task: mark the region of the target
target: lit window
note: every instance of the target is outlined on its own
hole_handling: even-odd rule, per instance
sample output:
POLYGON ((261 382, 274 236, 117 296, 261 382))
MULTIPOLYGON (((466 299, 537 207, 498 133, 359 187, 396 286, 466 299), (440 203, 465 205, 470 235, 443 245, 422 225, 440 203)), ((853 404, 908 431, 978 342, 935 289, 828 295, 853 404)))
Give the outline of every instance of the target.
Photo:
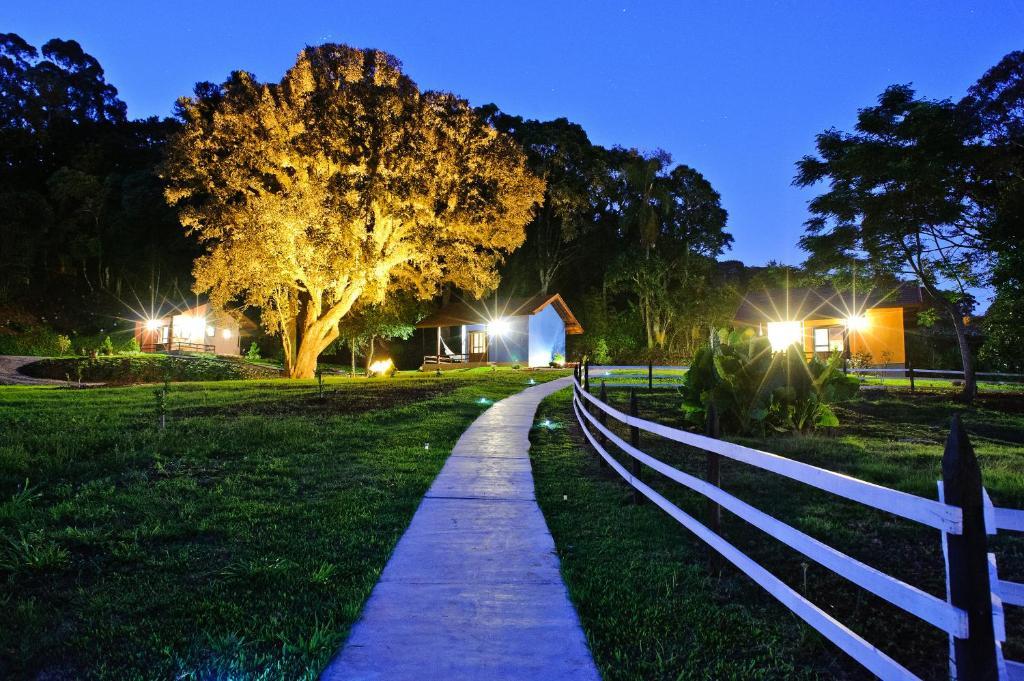
POLYGON ((767 325, 767 334, 771 347, 774 352, 781 352, 786 350, 790 345, 802 343, 802 324, 798 321, 785 321, 783 322, 769 322, 767 325))
POLYGON ((206 328, 206 336, 211 337, 215 335, 215 329, 212 325, 208 325, 206 328))
POLYGON ((813 330, 814 338, 814 352, 819 353, 843 352, 845 348, 845 329, 841 326, 833 326, 829 327, 818 327, 813 330))
POLYGON ((222 335, 224 339, 229 339, 232 337, 232 333, 230 329, 225 328, 222 332, 222 335))

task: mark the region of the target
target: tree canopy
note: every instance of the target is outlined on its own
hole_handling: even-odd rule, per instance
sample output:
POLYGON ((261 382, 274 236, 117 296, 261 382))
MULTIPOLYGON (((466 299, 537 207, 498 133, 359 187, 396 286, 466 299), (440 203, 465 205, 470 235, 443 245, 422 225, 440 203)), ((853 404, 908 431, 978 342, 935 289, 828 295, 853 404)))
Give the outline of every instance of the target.
POLYGON ((801 244, 809 253, 808 266, 831 272, 861 261, 874 269, 913 276, 945 310, 956 332, 965 374, 964 396, 969 399, 975 391, 974 362, 964 326, 975 300, 969 288, 1000 282, 992 277, 998 263, 1010 262, 1018 251, 1021 198, 1021 140, 1024 82, 1021 53, 1013 53, 980 79, 961 102, 922 99, 907 85, 890 86, 879 98, 877 105, 860 110, 853 133, 831 129, 817 136, 817 155, 801 158, 794 184, 808 187, 827 180, 829 188, 810 202, 811 217, 801 244))
POLYGON ((74 40, 51 39, 38 49, 14 33, 0 35, 0 206, 0 293, 15 299, 30 299, 32 306, 50 310, 56 300, 69 312, 109 299, 134 303, 134 292, 148 288, 163 275, 164 283, 173 285, 176 274, 186 270, 193 254, 172 212, 166 207, 154 168, 161 155, 163 143, 174 122, 154 120, 129 121, 116 89, 106 81, 102 66, 74 40))
POLYGON ((497 285, 500 258, 523 244, 525 226, 543 195, 544 183, 527 169, 525 156, 513 140, 481 121, 465 101, 444 92, 421 92, 403 72, 397 59, 383 52, 330 44, 305 49, 279 83, 262 84, 246 72, 235 72, 223 85, 200 84, 193 97, 180 100, 178 112, 185 126, 172 142, 166 166, 168 200, 178 207, 181 220, 207 248, 195 265, 196 287, 221 305, 236 298, 263 309, 263 321, 282 338, 289 375, 311 377, 319 354, 338 337, 338 323, 358 303, 382 302, 390 291, 412 290, 422 297, 432 296, 445 281, 477 296, 497 285))

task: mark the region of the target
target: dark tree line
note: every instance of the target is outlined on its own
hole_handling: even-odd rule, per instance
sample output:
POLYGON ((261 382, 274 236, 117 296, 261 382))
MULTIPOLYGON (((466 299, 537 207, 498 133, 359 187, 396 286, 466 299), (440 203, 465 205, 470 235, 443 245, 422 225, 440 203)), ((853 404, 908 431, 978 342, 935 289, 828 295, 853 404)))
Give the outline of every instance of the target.
POLYGON ((106 82, 102 66, 75 41, 52 39, 38 49, 14 34, 0 34, 0 206, 0 301, 19 301, 56 314, 89 308, 112 309, 117 300, 133 304, 152 295, 154 286, 189 291, 188 271, 195 251, 164 200, 156 170, 167 135, 178 125, 173 119, 127 120, 125 105, 114 87, 106 82))
MULTIPOLYGON (((817 153, 799 161, 796 184, 828 186, 810 205, 812 216, 801 244, 811 255, 803 268, 748 268, 735 261, 719 262, 732 243, 719 195, 702 174, 665 154, 592 144, 583 128, 567 120, 535 121, 508 114, 489 104, 476 110, 481 119, 514 137, 525 150, 531 170, 547 182, 544 197, 527 229, 526 241, 501 267, 500 297, 560 292, 588 328, 575 351, 623 362, 653 356, 691 356, 713 328, 728 324, 744 291, 786 284, 848 284, 854 276, 889 286, 896 276, 920 280, 940 309, 949 337, 957 339, 965 370, 972 372, 976 353, 989 369, 1022 370, 1021 326, 1024 321, 1024 258, 1020 251, 1024 201, 1024 52, 1013 52, 984 74, 961 101, 923 99, 908 86, 890 86, 875 105, 861 110, 854 132, 828 130, 817 137, 817 153), (974 305, 971 287, 991 286, 997 294, 984 320, 985 344, 977 354, 977 327, 964 327, 974 305)), ((120 310, 156 299, 182 300, 191 288, 191 262, 201 251, 165 203, 159 169, 167 140, 181 125, 175 119, 128 120, 125 106, 98 63, 75 42, 53 39, 38 49, 14 34, 0 34, 0 301, 50 313, 87 309, 120 310)))
POLYGON ((726 229, 727 215, 714 188, 695 168, 675 163, 665 151, 644 154, 635 149, 593 145, 581 127, 564 119, 542 122, 502 113, 492 105, 478 110, 495 127, 514 136, 526 150, 532 169, 548 183, 543 201, 528 228, 525 246, 512 255, 503 273, 502 295, 560 292, 578 312, 589 333, 581 350, 600 355, 610 353, 621 359, 649 354, 689 354, 714 326, 728 322, 736 289, 725 282, 715 261, 733 241, 726 229))

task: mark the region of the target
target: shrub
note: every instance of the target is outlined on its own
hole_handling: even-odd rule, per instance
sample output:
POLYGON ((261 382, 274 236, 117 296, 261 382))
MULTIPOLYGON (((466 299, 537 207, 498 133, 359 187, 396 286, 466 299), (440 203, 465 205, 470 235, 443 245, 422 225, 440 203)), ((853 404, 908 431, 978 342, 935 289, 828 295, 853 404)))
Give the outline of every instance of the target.
POLYGON ((72 345, 71 339, 65 335, 58 335, 56 338, 55 343, 58 355, 65 356, 70 353, 72 345))
POLYGON ((126 352, 131 353, 140 353, 141 349, 140 345, 135 337, 132 337, 127 345, 126 352))
POLYGON ((259 347, 254 340, 250 345, 246 354, 246 359, 249 361, 257 361, 261 359, 260 351, 259 347))
POLYGON ((838 421, 831 406, 834 402, 852 397, 858 388, 858 380, 842 375, 842 356, 835 352, 826 363, 816 358, 806 362, 800 347, 792 346, 782 353, 773 353, 767 338, 750 336, 734 332, 723 339, 716 349, 706 346, 697 353, 683 382, 683 409, 690 424, 704 425, 708 406, 713 403, 719 416, 722 431, 737 434, 765 434, 769 431, 803 433, 819 427, 837 427, 838 421))
POLYGON ((113 344, 109 336, 106 336, 99 347, 99 351, 101 355, 108 356, 112 356, 114 353, 114 349, 113 344))
POLYGON ((605 338, 601 337, 596 340, 593 349, 593 354, 592 361, 597 364, 602 365, 606 365, 611 363, 611 357, 609 351, 608 344, 605 338))
POLYGON ((856 369, 863 369, 869 367, 873 362, 873 357, 872 353, 865 351, 861 351, 851 354, 849 363, 851 368, 856 369))
POLYGON ((139 354, 109 357, 83 358, 44 359, 25 366, 20 370, 29 376, 62 380, 69 375, 78 377, 79 381, 98 382, 116 385, 139 383, 158 383, 166 380, 181 381, 205 381, 274 378, 280 376, 277 370, 249 364, 242 361, 207 357, 173 356, 139 354))

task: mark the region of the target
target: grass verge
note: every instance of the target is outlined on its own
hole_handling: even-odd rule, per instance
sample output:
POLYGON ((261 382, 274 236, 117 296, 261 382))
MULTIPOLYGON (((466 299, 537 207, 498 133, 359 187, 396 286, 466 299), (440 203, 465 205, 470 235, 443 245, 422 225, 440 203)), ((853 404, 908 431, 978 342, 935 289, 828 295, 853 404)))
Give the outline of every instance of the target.
MULTIPOLYGON (((735 569, 709 570, 708 549, 656 506, 630 504, 631 488, 601 466, 576 426, 567 391, 554 395, 541 405, 541 414, 564 427, 533 432, 531 452, 538 498, 559 550, 564 577, 605 680, 646 679, 736 679, 869 678, 867 673, 735 569)), ((984 397, 967 410, 944 395, 919 395, 907 400, 889 393, 867 394, 838 408, 842 427, 836 437, 785 437, 743 441, 748 445, 934 499, 950 414, 960 409, 983 467, 986 484, 996 504, 1024 508, 1024 413, 1007 407, 1004 395, 984 397)), ((723 487, 749 503, 864 562, 944 598, 944 580, 938 533, 734 462, 722 460, 723 487)), ((927 625, 855 587, 724 511, 723 536, 807 597, 924 678, 946 678, 946 638, 927 625)), ((695 475, 704 476, 705 454, 644 434, 640 447, 666 462, 695 475)), ((640 416, 682 427, 679 398, 669 389, 640 394, 640 416)), ((1003 535, 994 544, 1003 578, 1024 581, 1024 540, 1003 535)), ((704 522, 706 500, 646 471, 643 478, 687 512, 704 522)), ((1013 608, 1009 610, 1007 654, 1012 659, 1024 658, 1020 637, 1024 621, 1013 608)), ((611 402, 625 410, 626 390, 612 391, 611 402)))
POLYGON ((460 433, 485 407, 478 398, 499 399, 522 389, 530 377, 541 382, 559 374, 484 371, 447 373, 443 378, 408 374, 391 381, 327 377, 322 401, 314 381, 264 381, 172 384, 166 431, 158 428, 153 387, 70 390, 28 387, 0 387, 0 679, 138 678, 219 679, 315 678, 345 637, 399 537, 460 433))

